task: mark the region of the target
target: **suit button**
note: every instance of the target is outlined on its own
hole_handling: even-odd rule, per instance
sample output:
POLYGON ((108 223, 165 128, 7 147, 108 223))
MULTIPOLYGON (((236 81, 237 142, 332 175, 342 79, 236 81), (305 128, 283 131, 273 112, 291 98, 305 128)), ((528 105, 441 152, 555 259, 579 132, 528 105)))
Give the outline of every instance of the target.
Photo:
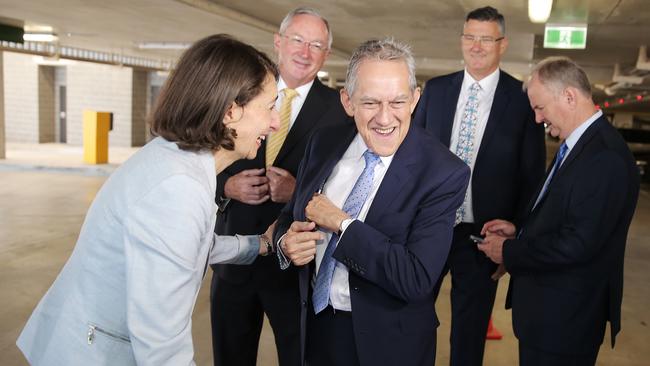
POLYGON ((357 286, 353 287, 354 292, 355 291, 359 291, 359 287, 355 287, 357 286))
POLYGON ((301 304, 304 308, 305 306, 306 308, 307 302, 303 300, 302 302, 301 300, 301 304))

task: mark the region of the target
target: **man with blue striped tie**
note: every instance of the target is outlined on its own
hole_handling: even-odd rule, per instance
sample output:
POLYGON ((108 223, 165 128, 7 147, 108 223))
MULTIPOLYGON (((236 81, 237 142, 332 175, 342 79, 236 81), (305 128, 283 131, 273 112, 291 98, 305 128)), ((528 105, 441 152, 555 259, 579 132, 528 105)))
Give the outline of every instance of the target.
POLYGON ((294 195, 279 217, 274 235, 282 267, 296 266, 299 270, 301 308, 301 334, 302 362, 311 366, 330 365, 433 365, 435 357, 437 319, 434 306, 434 288, 448 254, 456 211, 462 202, 469 177, 469 167, 423 129, 410 124, 411 116, 420 95, 415 78, 413 58, 407 45, 390 39, 368 41, 357 48, 351 59, 341 100, 348 115, 353 119, 339 125, 321 129, 312 136, 298 174, 294 195))

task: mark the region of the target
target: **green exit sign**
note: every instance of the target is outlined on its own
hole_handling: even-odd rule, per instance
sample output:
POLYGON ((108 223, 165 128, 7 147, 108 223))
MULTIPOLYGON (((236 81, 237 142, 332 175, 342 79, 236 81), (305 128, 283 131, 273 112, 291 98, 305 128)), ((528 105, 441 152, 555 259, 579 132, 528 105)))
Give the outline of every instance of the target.
POLYGON ((564 25, 557 25, 547 24, 545 28, 544 44, 544 48, 575 49, 586 49, 587 31, 587 26, 585 25, 570 26, 564 25))

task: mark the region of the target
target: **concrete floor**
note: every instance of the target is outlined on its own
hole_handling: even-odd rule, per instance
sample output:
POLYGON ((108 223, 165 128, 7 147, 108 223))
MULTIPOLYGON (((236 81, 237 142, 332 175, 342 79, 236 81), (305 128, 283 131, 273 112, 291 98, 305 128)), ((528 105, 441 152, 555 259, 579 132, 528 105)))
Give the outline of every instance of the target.
MULTIPOLYGON (((108 174, 134 151, 133 149, 111 149, 110 164, 98 168, 84 165, 80 160, 80 149, 54 144, 36 145, 8 144, 7 160, 0 160, 0 291, 0 365, 7 366, 27 365, 15 344, 15 340, 35 305, 53 281, 72 250, 86 211, 96 193, 108 174)), ((638 208, 630 231, 626 254, 625 283, 622 317, 622 331, 617 339, 617 349, 611 350, 608 337, 600 351, 597 365, 648 365, 650 357, 650 333, 648 329, 650 302, 650 273, 647 269, 650 262, 650 187, 644 186, 640 195, 638 208)), ((495 325, 505 336, 501 341, 487 341, 485 365, 517 365, 517 343, 512 333, 509 312, 503 309, 508 277, 501 279, 493 316, 495 325)), ((209 318, 209 288, 210 278, 206 278, 195 307, 193 329, 197 365, 211 365, 210 325, 209 318)), ((446 278, 437 307, 441 323, 438 333, 438 354, 436 365, 447 365, 449 357, 448 335, 449 331, 449 279, 446 278)), ((278 365, 272 333, 265 322, 257 365, 278 365)))

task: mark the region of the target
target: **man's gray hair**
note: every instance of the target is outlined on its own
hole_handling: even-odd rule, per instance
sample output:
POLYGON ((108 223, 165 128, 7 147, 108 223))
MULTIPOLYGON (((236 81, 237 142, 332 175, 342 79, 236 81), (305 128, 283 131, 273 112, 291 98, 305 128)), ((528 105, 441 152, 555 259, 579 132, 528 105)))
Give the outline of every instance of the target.
POLYGON ((396 40, 391 37, 380 40, 369 40, 361 44, 354 52, 350 60, 346 76, 345 89, 350 96, 354 95, 354 90, 356 86, 358 71, 361 63, 366 60, 387 61, 402 61, 407 65, 409 73, 409 84, 411 91, 415 90, 417 86, 415 71, 415 61, 411 51, 411 47, 407 44, 396 40))
POLYGON ((328 21, 316 10, 312 8, 306 7, 300 7, 293 10, 287 14, 280 24, 279 33, 283 35, 288 27, 290 26, 291 22, 295 16, 302 15, 310 15, 318 18, 322 20, 326 27, 328 35, 327 48, 330 49, 333 41, 333 37, 328 21))
POLYGON ((549 57, 541 61, 532 69, 530 79, 523 84, 525 92, 531 78, 536 76, 542 84, 556 93, 561 93, 567 87, 574 87, 587 97, 591 97, 591 86, 587 76, 583 69, 574 61, 567 57, 559 56, 561 57, 549 57))

